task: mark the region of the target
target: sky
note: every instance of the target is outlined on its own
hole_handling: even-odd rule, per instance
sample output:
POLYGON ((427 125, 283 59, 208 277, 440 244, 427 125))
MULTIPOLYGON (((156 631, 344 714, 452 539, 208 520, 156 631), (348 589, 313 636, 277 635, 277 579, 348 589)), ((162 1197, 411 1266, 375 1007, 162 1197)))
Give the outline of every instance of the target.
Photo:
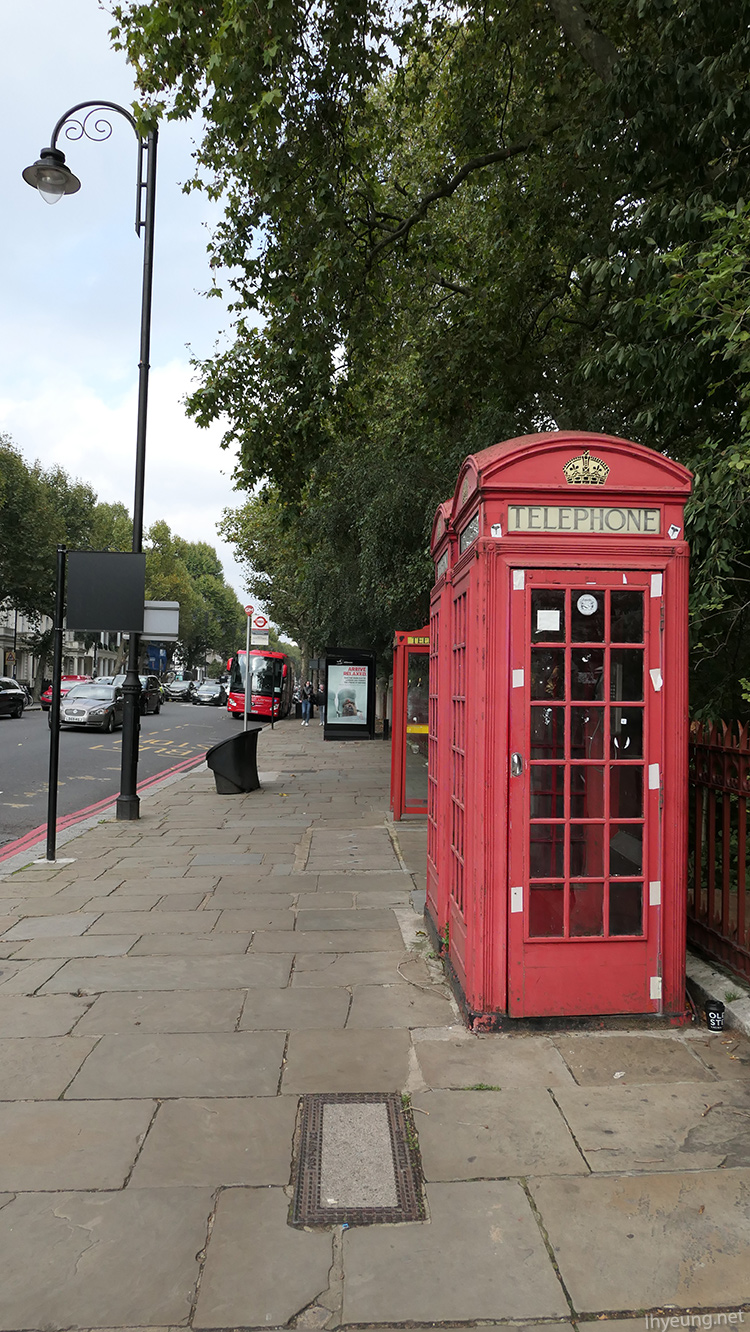
MULTIPOLYGON (((91 484, 100 500, 133 505, 137 390, 143 250, 134 228, 137 145, 133 130, 122 117, 112 116, 112 138, 102 143, 57 141, 82 188, 51 207, 21 179, 21 171, 38 158, 60 116, 76 103, 100 97, 129 108, 135 96, 132 76, 123 54, 110 49, 110 17, 95 0, 0 0, 0 165, 4 196, 0 210, 0 433, 9 433, 27 461, 61 465, 71 476, 91 484)), ((192 154, 198 127, 166 122, 160 128, 157 170, 154 276, 144 527, 161 518, 184 539, 206 541, 218 549, 228 583, 246 600, 241 570, 215 530, 224 508, 243 502, 231 483, 234 455, 220 447, 221 425, 202 431, 186 417, 180 401, 191 386, 190 358, 210 356, 228 321, 221 302, 201 295, 211 285, 205 246, 220 210, 199 192, 184 194, 180 186, 192 173, 192 154)))

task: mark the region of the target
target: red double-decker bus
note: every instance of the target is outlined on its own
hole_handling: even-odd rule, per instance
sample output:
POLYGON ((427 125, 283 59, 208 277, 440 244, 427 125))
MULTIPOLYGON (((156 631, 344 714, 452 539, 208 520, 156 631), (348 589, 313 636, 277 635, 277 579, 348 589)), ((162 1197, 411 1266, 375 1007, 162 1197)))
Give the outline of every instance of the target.
MULTIPOLYGON (((282 719, 290 713, 294 681, 293 663, 285 653, 268 649, 250 649, 250 683, 248 701, 248 715, 258 719, 282 719)), ((230 674, 229 695, 227 709, 231 716, 242 718, 245 710, 246 666, 246 652, 244 648, 237 650, 229 664, 230 674)))

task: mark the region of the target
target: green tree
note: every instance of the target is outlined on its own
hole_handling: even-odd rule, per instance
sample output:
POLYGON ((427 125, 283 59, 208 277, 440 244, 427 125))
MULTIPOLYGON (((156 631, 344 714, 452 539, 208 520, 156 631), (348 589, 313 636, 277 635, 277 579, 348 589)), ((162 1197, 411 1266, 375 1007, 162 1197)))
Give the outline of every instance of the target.
POLYGON ((9 601, 23 614, 34 619, 49 610, 51 604, 55 517, 49 493, 43 484, 40 469, 26 465, 20 452, 6 434, 0 437, 0 602, 9 601))
POLYGON ((125 505, 120 502, 110 503, 98 502, 94 510, 91 543, 93 549, 127 552, 132 550, 132 520, 125 505))
POLYGON ((146 595, 148 600, 171 600, 180 602, 179 656, 189 670, 201 664, 209 652, 219 652, 225 659, 233 652, 244 631, 244 612, 234 592, 224 581, 222 566, 213 547, 203 542, 191 543, 172 533, 165 521, 159 521, 150 528, 146 537, 146 595))
POLYGON ((239 526, 260 589, 280 603, 273 616, 307 642, 350 634, 382 646, 397 623, 420 622, 431 577, 425 546, 435 503, 449 495, 462 454, 530 429, 583 425, 633 437, 684 461, 697 475, 686 527, 693 546, 694 702, 707 713, 740 707, 736 682, 746 653, 746 366, 743 349, 750 110, 750 0, 624 0, 620 6, 574 0, 471 1, 460 9, 439 3, 324 0, 312 9, 294 0, 257 6, 246 0, 130 2, 115 8, 118 40, 126 46, 148 108, 179 117, 203 107, 207 129, 197 157, 201 184, 225 199, 225 216, 212 241, 210 260, 227 293, 232 329, 228 347, 203 364, 189 408, 202 425, 225 417, 228 442, 240 446, 240 483, 266 487, 266 514, 251 500, 239 526))

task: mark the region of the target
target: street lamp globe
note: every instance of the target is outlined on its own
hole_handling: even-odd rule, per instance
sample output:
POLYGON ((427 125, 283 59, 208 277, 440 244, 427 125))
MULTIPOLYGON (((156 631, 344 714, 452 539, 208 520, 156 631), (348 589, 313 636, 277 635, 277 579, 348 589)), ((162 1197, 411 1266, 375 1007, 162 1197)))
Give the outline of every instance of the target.
POLYGON ((65 155, 59 150, 51 147, 42 149, 38 161, 23 170, 22 174, 25 181, 32 187, 37 189, 44 200, 50 204, 54 204, 64 195, 76 193, 80 188, 80 182, 65 164, 65 155))

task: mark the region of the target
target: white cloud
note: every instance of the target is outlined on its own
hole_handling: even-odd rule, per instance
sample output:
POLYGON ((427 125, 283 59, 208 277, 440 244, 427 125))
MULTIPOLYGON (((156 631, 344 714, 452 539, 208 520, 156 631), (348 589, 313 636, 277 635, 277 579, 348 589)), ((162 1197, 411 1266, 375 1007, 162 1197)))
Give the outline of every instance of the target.
MULTIPOLYGON (((71 474, 90 483, 103 501, 122 500, 131 509, 133 500, 142 249, 133 227, 136 162, 136 139, 125 121, 113 116, 113 137, 105 143, 59 143, 83 185, 79 193, 49 208, 23 181, 20 173, 49 141, 53 126, 67 108, 98 93, 129 108, 134 96, 132 76, 122 54, 111 51, 108 34, 112 18, 95 0, 26 0, 20 5, 0 5, 0 44, 6 55, 0 98, 1 123, 13 129, 0 139, 0 170, 5 186, 0 229, 0 432, 10 432, 26 459, 60 464, 71 474)), ((230 481, 234 459, 219 447, 220 426, 203 432, 186 418, 180 402, 190 387, 189 345, 198 357, 209 355, 226 320, 220 302, 199 295, 211 284, 205 250, 209 231, 220 210, 198 193, 184 194, 180 184, 192 175, 192 143, 197 127, 165 123, 159 145, 145 516, 146 526, 161 517, 186 539, 207 541, 219 549, 229 581, 244 599, 241 573, 215 532, 223 507, 241 502, 230 481)))
MULTIPOLYGON (((241 573, 233 558, 233 548, 220 541, 215 528, 224 507, 242 502, 232 485, 233 455, 220 447, 221 425, 200 429, 185 415, 182 401, 191 386, 191 367, 185 362, 175 361, 150 373, 147 440, 144 527, 164 518, 172 530, 189 540, 204 540, 218 548, 228 579, 242 599, 244 592, 241 573)), ((103 502, 121 501, 132 511, 134 483, 137 387, 133 385, 117 399, 103 400, 84 379, 65 383, 51 376, 32 397, 0 397, 0 418, 29 463, 38 458, 46 468, 58 463, 72 476, 90 484, 103 502)))

